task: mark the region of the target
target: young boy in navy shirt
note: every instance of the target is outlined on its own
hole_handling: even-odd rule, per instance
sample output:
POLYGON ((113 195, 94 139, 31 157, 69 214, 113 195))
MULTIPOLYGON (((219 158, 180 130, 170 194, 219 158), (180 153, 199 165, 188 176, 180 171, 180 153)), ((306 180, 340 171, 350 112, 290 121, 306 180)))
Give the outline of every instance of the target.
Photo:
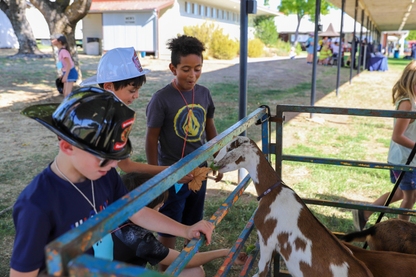
MULTIPOLYGON (((13 217, 16 233, 11 262, 10 277, 18 276, 33 277, 46 268, 44 247, 50 242, 89 219, 128 192, 115 168, 118 162, 131 156, 132 147, 128 137, 135 119, 135 112, 128 107, 112 93, 99 88, 85 87, 73 92, 59 104, 48 104, 31 106, 23 110, 23 114, 36 120, 58 136, 58 153, 54 160, 21 192, 13 208, 13 217)), ((156 231, 168 232, 189 239, 205 234, 208 242, 210 242, 213 228, 212 224, 204 220, 192 226, 185 226, 149 208, 143 208, 129 219, 137 225, 156 231)), ((105 241, 112 238, 110 234, 102 238, 103 242, 86 251, 100 257, 109 257, 111 253, 105 241)))

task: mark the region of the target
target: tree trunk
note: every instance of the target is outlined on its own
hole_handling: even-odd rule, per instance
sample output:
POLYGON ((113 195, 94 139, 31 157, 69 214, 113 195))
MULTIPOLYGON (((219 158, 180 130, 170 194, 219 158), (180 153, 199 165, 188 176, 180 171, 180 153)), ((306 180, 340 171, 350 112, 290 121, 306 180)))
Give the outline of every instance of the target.
POLYGON ((303 16, 302 16, 298 14, 297 15, 297 22, 298 20, 295 32, 295 37, 293 45, 296 46, 298 38, 299 32, 299 30, 301 22, 303 16))
POLYGON ((42 53, 38 48, 33 33, 31 26, 27 20, 25 12, 26 10, 26 0, 10 0, 9 5, 3 0, 0 3, 0 7, 5 13, 9 19, 13 27, 16 36, 19 43, 19 49, 17 54, 12 57, 28 56, 35 57, 47 57, 51 55, 42 53))
MULTIPOLYGON (((70 53, 74 61, 75 66, 79 74, 79 78, 78 81, 82 80, 82 75, 77 51, 75 37, 75 29, 77 22, 86 16, 91 6, 92 0, 80 0, 74 1, 70 4, 69 0, 56 1, 52 2, 47 0, 29 0, 43 15, 48 24, 51 35, 58 34, 62 34, 66 36, 70 53)), ((55 61, 57 61, 57 55, 55 55, 55 61)))

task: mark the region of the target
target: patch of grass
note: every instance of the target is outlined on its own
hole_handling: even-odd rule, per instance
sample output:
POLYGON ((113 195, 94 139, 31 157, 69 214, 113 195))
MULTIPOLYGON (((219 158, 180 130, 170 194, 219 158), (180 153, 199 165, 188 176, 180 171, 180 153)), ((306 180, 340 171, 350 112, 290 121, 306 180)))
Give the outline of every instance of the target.
POLYGON ((388 63, 389 69, 399 70, 403 70, 405 66, 409 64, 411 61, 412 60, 401 59, 397 59, 390 57, 388 59, 388 63))
MULTIPOLYGON (((201 251, 218 249, 223 248, 231 248, 257 207, 257 201, 251 195, 243 195, 241 199, 233 206, 217 227, 214 234, 212 244, 208 246, 204 246, 201 251)), ((220 206, 225 200, 225 196, 217 197, 211 199, 205 203, 205 215, 209 216, 215 213, 220 206)), ((209 263, 204 266, 204 270, 206 271, 206 276, 214 276, 220 266, 223 262, 223 259, 219 259, 209 263)), ((226 275, 232 277, 239 276, 239 271, 241 271, 241 266, 233 265, 232 270, 226 275)), ((246 245, 255 244, 257 239, 256 232, 252 232, 247 240, 246 245)))

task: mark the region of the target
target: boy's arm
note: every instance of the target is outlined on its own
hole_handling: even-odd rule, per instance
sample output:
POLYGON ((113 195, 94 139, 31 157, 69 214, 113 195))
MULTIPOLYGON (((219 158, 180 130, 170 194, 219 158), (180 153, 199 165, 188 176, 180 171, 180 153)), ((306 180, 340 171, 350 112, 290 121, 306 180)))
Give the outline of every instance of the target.
POLYGON ((149 127, 147 128, 146 137, 146 142, 145 146, 146 152, 147 162, 152 165, 158 165, 158 141, 161 128, 153 128, 149 127))
MULTIPOLYGON (((149 165, 149 166, 153 166, 158 165, 158 141, 161 128, 152 128, 148 127, 147 129, 146 136, 146 145, 145 143, 147 161, 149 165)), ((180 183, 187 183, 193 180, 193 174, 188 174, 184 176, 177 182, 180 183)), ((167 166, 157 166, 161 168, 163 167, 163 169, 158 172, 158 173, 162 171, 167 168, 169 167, 167 166)), ((120 166, 124 166, 119 164, 120 168, 124 171, 124 169, 120 166)))
POLYGON ((36 277, 38 275, 39 269, 37 269, 33 271, 29 272, 20 272, 15 270, 11 268, 10 271, 10 277, 36 277))
POLYGON ((123 171, 127 173, 132 172, 147 173, 153 175, 155 175, 159 173, 165 169, 169 167, 168 166, 164 166, 152 165, 133 161, 129 158, 122 160, 118 163, 119 168, 123 171))
POLYGON ((129 219, 134 223, 146 229, 157 232, 170 234, 176 236, 182 237, 190 240, 194 238, 199 238, 201 233, 205 234, 206 238, 207 244, 210 244, 213 230, 214 227, 212 223, 202 220, 191 226, 184 225, 162 214, 155 210, 145 207, 136 213, 129 219))
MULTIPOLYGON (((214 123, 214 119, 212 118, 207 118, 206 121, 206 136, 208 141, 212 139, 217 136, 217 131, 214 123)), ((215 181, 218 182, 222 180, 223 176, 223 174, 222 173, 218 173, 216 176, 215 181)), ((214 156, 215 157, 217 153, 215 153, 214 156)))
MULTIPOLYGON (((215 259, 225 257, 227 256, 230 250, 231 249, 220 249, 216 250, 196 253, 188 263, 185 268, 195 267, 203 265, 215 259)), ((180 252, 176 250, 172 249, 169 249, 169 254, 161 262, 160 260, 160 264, 168 266, 170 266, 175 259, 179 256, 180 252)))
POLYGON ((205 132, 206 130, 206 136, 208 141, 212 139, 217 136, 217 131, 214 123, 214 119, 212 118, 207 118, 206 121, 206 127, 205 132))

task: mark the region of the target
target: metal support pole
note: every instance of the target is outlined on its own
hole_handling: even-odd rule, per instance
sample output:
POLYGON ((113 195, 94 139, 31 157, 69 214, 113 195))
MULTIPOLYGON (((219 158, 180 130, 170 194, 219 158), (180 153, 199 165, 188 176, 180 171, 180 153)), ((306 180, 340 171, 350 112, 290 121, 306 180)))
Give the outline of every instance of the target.
POLYGON ((240 78, 239 82, 240 87, 239 114, 239 120, 246 116, 247 102, 247 64, 248 42, 248 23, 247 4, 248 0, 241 0, 240 3, 240 58, 239 56, 240 62, 240 78))
POLYGON ((353 66, 355 62, 356 45, 355 41, 356 35, 356 27, 358 8, 358 0, 356 0, 355 4, 354 19, 354 25, 353 34, 352 45, 350 55, 350 79, 349 81, 351 85, 353 66))
MULTIPOLYGON (((256 13, 256 1, 252 0, 241 0, 240 3, 240 90, 239 113, 239 120, 243 119, 247 114, 247 66, 248 44, 248 12, 256 13), (250 10, 247 9, 250 3, 250 10)), ((238 172, 238 179, 239 183, 247 174, 247 171, 244 169, 240 169, 238 172)), ((244 131, 241 135, 245 136, 247 131, 244 131)))
POLYGON ((360 36, 359 43, 360 47, 358 59, 357 66, 357 75, 359 75, 361 67, 361 59, 363 59, 363 45, 362 40, 363 34, 364 16, 364 10, 362 10, 361 13, 361 21, 360 36))
MULTIPOLYGON (((314 106, 315 102, 316 90, 316 78, 317 72, 316 74, 317 62, 317 55, 318 35, 318 26, 320 14, 321 4, 321 0, 316 0, 315 17, 315 23, 314 40, 314 44, 313 49, 314 53, 313 58, 312 79, 311 96, 311 106, 314 106)), ((310 118, 312 118, 314 114, 310 113, 310 118)))
POLYGON ((339 95, 340 75, 341 61, 343 61, 343 46, 342 48, 343 43, 342 40, 344 35, 343 32, 343 26, 344 14, 345 4, 345 0, 342 0, 341 16, 340 29, 339 49, 338 54, 337 61, 337 73, 336 90, 336 94, 337 98, 339 95))

